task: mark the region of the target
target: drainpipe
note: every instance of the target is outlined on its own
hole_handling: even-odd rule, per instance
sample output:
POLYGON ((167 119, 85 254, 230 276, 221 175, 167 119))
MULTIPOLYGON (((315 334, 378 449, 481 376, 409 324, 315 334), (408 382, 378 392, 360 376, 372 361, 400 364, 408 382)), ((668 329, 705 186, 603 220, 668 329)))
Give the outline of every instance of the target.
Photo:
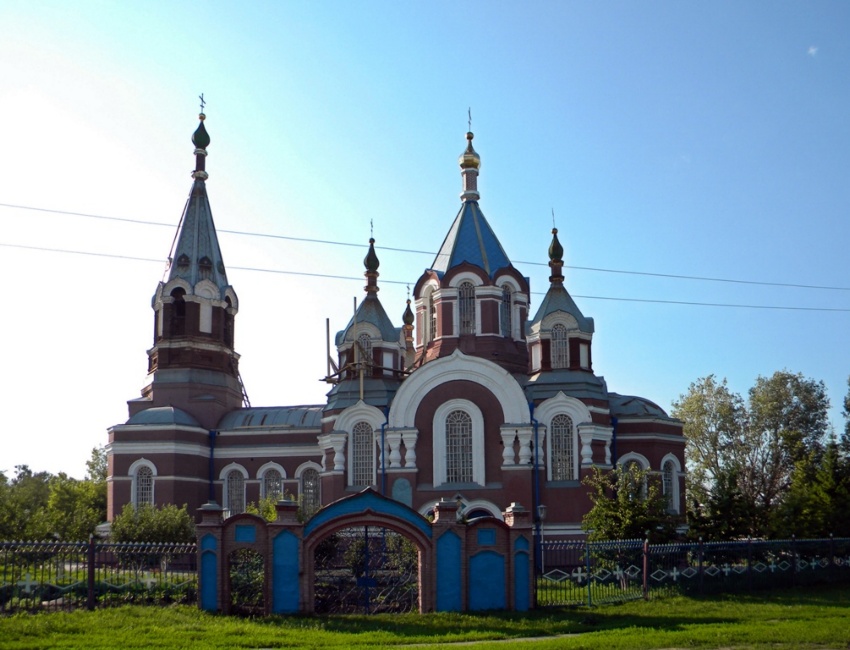
POLYGON ((386 496, 386 427, 388 424, 389 406, 384 408, 385 421, 381 424, 381 492, 382 496, 386 496))
POLYGON ((209 430, 210 449, 209 460, 209 472, 208 501, 213 502, 215 501, 214 474, 214 462, 215 440, 217 433, 215 430, 209 430))
POLYGON ((541 534, 541 524, 538 509, 540 502, 540 478, 539 455, 539 423, 534 417, 534 402, 529 402, 530 419, 533 425, 534 443, 534 499, 533 508, 535 528, 535 553, 536 571, 540 571, 542 557, 541 534))
POLYGON ((612 467, 616 467, 617 463, 617 431, 618 419, 615 415, 611 417, 612 429, 611 456, 612 467))

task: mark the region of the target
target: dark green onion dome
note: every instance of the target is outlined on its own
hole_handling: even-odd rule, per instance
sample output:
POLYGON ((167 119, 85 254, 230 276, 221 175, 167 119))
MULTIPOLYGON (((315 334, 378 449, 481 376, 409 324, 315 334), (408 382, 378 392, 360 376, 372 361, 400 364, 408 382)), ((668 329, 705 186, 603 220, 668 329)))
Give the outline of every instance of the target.
POLYGON ((367 255, 364 259, 364 265, 367 270, 371 272, 377 272, 380 263, 374 249, 374 238, 370 238, 369 241, 370 246, 367 255))
POLYGON ((558 231, 556 227, 552 229, 553 239, 548 251, 549 257, 551 261, 562 261, 564 251, 562 246, 559 241, 557 235, 558 231))
POLYGON ((199 116, 200 124, 192 136, 192 142, 198 149, 206 149, 209 145, 211 140, 204 126, 205 114, 202 112, 199 116))
POLYGON ((407 301, 406 308, 403 315, 403 320, 404 324, 408 326, 412 326, 414 322, 415 318, 410 306, 411 301, 408 298, 407 301))

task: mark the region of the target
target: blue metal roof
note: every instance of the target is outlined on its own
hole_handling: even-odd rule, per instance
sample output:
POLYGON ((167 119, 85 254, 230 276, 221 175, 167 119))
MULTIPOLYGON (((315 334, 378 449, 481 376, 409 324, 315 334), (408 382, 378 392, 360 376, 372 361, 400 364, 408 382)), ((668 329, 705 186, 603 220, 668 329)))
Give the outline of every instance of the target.
POLYGON ((481 211, 477 201, 464 201, 437 255, 431 268, 442 276, 450 269, 466 262, 482 268, 492 278, 498 269, 511 266, 510 261, 492 229, 481 211))
POLYGON ((316 428, 320 427, 323 406, 303 405, 299 406, 277 407, 256 407, 239 409, 226 414, 219 423, 218 430, 229 430, 248 427, 269 427, 316 428))
POLYGON ((180 409, 170 406, 163 407, 154 407, 146 409, 134 415, 127 421, 126 425, 180 425, 200 427, 200 423, 190 414, 180 409))
POLYGON ((594 333, 594 323, 593 318, 585 317, 562 284, 553 284, 547 292, 534 317, 527 326, 527 331, 531 332, 538 328, 546 316, 560 311, 571 315, 576 319, 580 332, 594 333))
MULTIPOLYGON (((375 294, 367 294, 358 307, 356 317, 358 323, 370 323, 379 330, 382 342, 397 343, 400 337, 401 329, 394 326, 385 311, 380 301, 375 294)), ((335 340, 337 346, 341 345, 346 339, 347 334, 354 324, 354 317, 348 323, 345 329, 337 333, 335 340)))

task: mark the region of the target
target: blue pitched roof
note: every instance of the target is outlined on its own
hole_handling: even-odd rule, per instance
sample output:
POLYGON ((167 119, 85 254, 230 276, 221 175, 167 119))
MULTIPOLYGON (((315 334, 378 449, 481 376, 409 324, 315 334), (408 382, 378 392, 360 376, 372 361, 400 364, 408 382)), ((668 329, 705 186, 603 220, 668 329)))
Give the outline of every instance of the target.
MULTIPOLYGON (((380 301, 375 294, 367 294, 358 307, 356 317, 358 323, 370 323, 378 329, 381 335, 381 340, 385 342, 397 343, 400 337, 401 330, 393 325, 385 311, 380 301)), ((344 330, 338 332, 335 341, 337 346, 341 345, 345 339, 349 331, 354 325, 354 318, 349 320, 344 330)))
POLYGON ((498 269, 511 266, 510 261, 492 229, 481 211, 477 201, 464 201, 437 255, 431 268, 441 275, 445 274, 448 270, 466 262, 482 268, 491 278, 498 269))

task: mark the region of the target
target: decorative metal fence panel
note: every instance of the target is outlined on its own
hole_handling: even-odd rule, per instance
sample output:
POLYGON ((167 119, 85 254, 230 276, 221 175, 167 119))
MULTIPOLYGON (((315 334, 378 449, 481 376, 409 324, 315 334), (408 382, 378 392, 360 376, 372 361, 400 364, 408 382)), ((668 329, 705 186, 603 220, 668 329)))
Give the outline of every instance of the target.
POLYGON ((47 611, 102 607, 128 603, 143 604, 197 603, 197 552, 194 544, 129 544, 92 542, 0 542, 0 613, 7 614, 22 611, 47 611))
POLYGON ((543 541, 541 551, 541 566, 537 578, 537 606, 598 604, 666 594, 729 593, 833 582, 850 583, 850 538, 803 540, 752 540, 654 545, 639 541, 611 542, 571 542, 543 541))
POLYGON ((419 603, 418 575, 419 569, 418 551, 413 543, 398 533, 382 527, 356 527, 342 530, 323 540, 316 548, 314 568, 315 612, 319 614, 364 613, 402 613, 418 611, 419 603))

